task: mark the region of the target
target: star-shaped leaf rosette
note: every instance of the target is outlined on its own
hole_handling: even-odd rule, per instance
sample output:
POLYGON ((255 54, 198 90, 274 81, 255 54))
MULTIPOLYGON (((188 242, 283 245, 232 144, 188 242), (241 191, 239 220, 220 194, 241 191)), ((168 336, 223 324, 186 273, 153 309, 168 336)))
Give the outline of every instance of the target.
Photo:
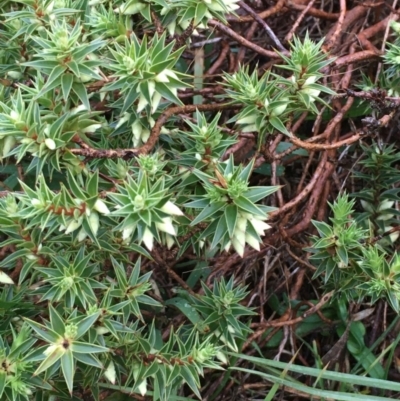
POLYGON ((255 203, 275 192, 279 187, 275 186, 265 187, 248 187, 248 181, 253 168, 254 162, 249 163, 246 167, 235 166, 232 156, 227 163, 223 164, 224 168, 218 166, 215 170, 215 177, 197 170, 193 172, 203 181, 206 192, 195 200, 186 204, 185 207, 196 209, 200 211, 196 218, 191 222, 192 226, 202 222, 208 222, 208 226, 198 239, 211 242, 211 249, 218 247, 227 251, 233 247, 239 255, 243 257, 246 243, 256 250, 260 250, 261 237, 270 226, 266 222, 268 214, 274 208, 255 203))
POLYGON ((174 243, 174 238, 177 234, 177 230, 174 224, 174 216, 183 216, 183 212, 171 201, 168 188, 165 188, 165 181, 163 177, 155 182, 152 182, 141 169, 136 181, 129 174, 124 184, 117 186, 118 193, 109 193, 109 197, 115 204, 115 210, 110 215, 120 217, 124 219, 115 227, 115 231, 122 231, 122 240, 128 243, 134 241, 139 243, 143 242, 149 250, 153 250, 154 239, 159 243, 164 243, 170 248, 174 243))

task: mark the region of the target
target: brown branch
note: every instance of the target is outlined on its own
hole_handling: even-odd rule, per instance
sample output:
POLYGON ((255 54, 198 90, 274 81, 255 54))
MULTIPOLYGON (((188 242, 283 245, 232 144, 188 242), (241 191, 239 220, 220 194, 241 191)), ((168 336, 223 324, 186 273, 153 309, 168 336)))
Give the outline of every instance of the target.
MULTIPOLYGON (((261 19, 265 19, 271 17, 271 16, 276 14, 283 10, 286 0, 278 0, 278 2, 272 7, 258 14, 258 15, 261 19)), ((251 16, 230 17, 226 18, 228 22, 238 22, 242 23, 249 22, 253 21, 253 16, 249 15, 251 16)))
POLYGON ((324 144, 310 143, 302 140, 294 136, 290 137, 290 141, 299 148, 302 148, 310 151, 314 151, 318 150, 325 151, 339 148, 343 146, 349 145, 353 143, 358 141, 363 135, 363 133, 359 133, 355 134, 349 138, 336 142, 332 144, 324 144))
POLYGON ((68 149, 68 151, 75 155, 84 156, 91 159, 98 158, 108 158, 112 159, 117 158, 131 158, 139 156, 141 154, 147 154, 155 145, 159 137, 162 127, 172 115, 183 113, 191 113, 197 110, 202 111, 217 111, 229 109, 232 109, 239 106, 232 104, 215 104, 192 105, 176 106, 171 107, 161 114, 153 127, 148 141, 142 146, 138 148, 122 149, 100 149, 86 148, 68 149))
MULTIPOLYGON (((226 26, 220 22, 212 20, 208 22, 209 27, 214 27, 229 36, 240 44, 264 56, 271 58, 279 58, 279 54, 273 51, 267 50, 247 40, 243 37, 230 28, 226 26)), ((281 53, 287 55, 290 53, 287 51, 281 53)))
POLYGON ((213 75, 219 68, 227 57, 229 52, 230 52, 230 47, 228 42, 224 41, 222 43, 222 47, 219 55, 217 59, 207 72, 206 75, 207 76, 213 75))
POLYGON ((342 27, 344 22, 347 9, 346 4, 346 0, 340 0, 340 13, 339 18, 335 27, 335 29, 331 37, 327 40, 326 39, 326 43, 323 47, 324 51, 328 52, 334 47, 338 44, 335 42, 337 42, 340 36, 339 36, 342 31, 342 27))
POLYGON ((335 60, 333 64, 338 67, 362 61, 364 61, 375 58, 380 58, 382 54, 383 53, 371 50, 365 50, 353 54, 349 54, 338 58, 335 60))
MULTIPOLYGON (((340 14, 338 13, 331 13, 312 7, 307 10, 307 14, 318 18, 336 21, 339 18, 340 14)), ((286 5, 288 5, 286 6, 295 10, 302 11, 308 7, 305 5, 296 4, 292 1, 291 0, 287 0, 286 5)))
POLYGON ((275 44, 278 49, 283 52, 288 52, 278 39, 275 34, 269 26, 252 8, 242 1, 238 1, 238 5, 249 13, 254 19, 256 21, 262 26, 267 33, 268 35, 275 44))
POLYGON ((306 7, 300 14, 296 20, 292 28, 291 29, 285 37, 285 41, 288 42, 292 39, 292 37, 297 29, 301 22, 304 18, 309 10, 313 5, 315 1, 316 0, 311 0, 306 7))

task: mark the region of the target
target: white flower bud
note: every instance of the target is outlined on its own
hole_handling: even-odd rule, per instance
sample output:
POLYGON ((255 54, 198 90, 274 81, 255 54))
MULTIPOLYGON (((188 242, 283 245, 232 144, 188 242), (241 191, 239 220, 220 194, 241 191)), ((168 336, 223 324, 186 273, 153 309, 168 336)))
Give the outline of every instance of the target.
POLYGON ((232 240, 232 245, 238 254, 239 254, 242 258, 244 254, 245 242, 245 235, 243 232, 243 235, 233 237, 232 240))
POLYGON ((247 243, 254 249, 259 251, 260 249, 260 244, 257 239, 252 236, 251 234, 247 233, 246 234, 245 239, 246 243, 247 243))
POLYGON ((166 244, 169 251, 173 246, 175 242, 173 237, 171 235, 167 234, 166 235, 166 244))
POLYGON ((146 395, 147 391, 147 380, 145 379, 139 384, 138 389, 140 393, 143 397, 146 395))
POLYGON ((364 200, 360 200, 361 204, 365 211, 372 213, 373 212, 373 208, 371 204, 368 202, 364 200))
POLYGON ((10 112, 10 116, 13 121, 16 122, 20 120, 20 114, 17 112, 13 110, 10 112))
POLYGON ((216 357, 220 362, 221 360, 222 364, 226 365, 228 364, 228 360, 226 356, 223 352, 219 351, 216 353, 216 357))
POLYGON ((83 129, 81 132, 86 133, 92 133, 96 131, 97 129, 101 128, 102 125, 100 124, 94 124, 92 125, 91 125, 83 129))
POLYGON ((150 98, 152 98, 154 94, 155 90, 155 82, 153 81, 148 81, 148 87, 150 98))
POLYGON ((139 140, 141 137, 141 135, 143 128, 141 124, 139 119, 138 119, 131 125, 132 133, 135 139, 139 140))
POLYGON ((95 212, 93 212, 88 219, 88 222, 91 229, 94 235, 96 235, 98 231, 99 227, 99 217, 97 213, 95 212))
POLYGON ((45 141, 44 141, 48 149, 53 150, 57 149, 56 148, 56 144, 55 141, 51 138, 46 138, 45 141))
POLYGON ((18 71, 8 71, 7 74, 11 79, 17 80, 21 78, 22 77, 22 73, 18 71))
POLYGON ((8 157, 7 156, 16 143, 16 141, 14 137, 12 136, 7 136, 4 140, 2 152, 2 156, 4 157, 8 157))
POLYGON ((123 6, 117 7, 119 8, 114 9, 114 12, 119 13, 121 13, 125 15, 133 15, 138 13, 146 7, 146 4, 138 2, 136 3, 134 3, 127 7, 123 6))
POLYGON ((167 201, 161 208, 160 210, 167 214, 179 216, 183 216, 183 212, 173 203, 171 201, 167 201))
POLYGON ((394 203, 394 201, 388 200, 384 200, 379 204, 378 211, 382 211, 393 207, 394 203))
POLYGON ((166 217, 162 219, 163 221, 163 223, 155 223, 156 227, 161 231, 165 232, 168 234, 175 236, 176 234, 175 228, 174 227, 172 223, 172 219, 170 217, 166 217))
POLYGON ((77 229, 81 226, 81 222, 76 220, 72 220, 68 225, 66 229, 65 234, 69 234, 76 230, 77 229))
POLYGON ((95 329, 97 334, 99 335, 103 335, 109 333, 109 329, 108 329, 104 326, 97 326, 95 329))
POLYGON ((104 373, 104 376, 113 384, 115 384, 116 380, 116 372, 114 363, 111 361, 108 366, 104 373))
POLYGON ((147 100, 143 94, 142 93, 139 97, 139 100, 137 108, 137 112, 139 113, 148 105, 148 101, 147 100))
MULTIPOLYGON (((155 92, 152 99, 152 106, 151 113, 154 114, 157 110, 159 105, 162 98, 162 96, 159 92, 155 92)), ((150 126, 152 126, 151 123, 150 126)))
POLYGON ((122 238, 124 241, 128 239, 132 234, 135 228, 136 227, 129 227, 125 228, 122 232, 122 238))
POLYGON ((252 225, 255 230, 260 236, 264 235, 264 231, 269 229, 272 227, 263 221, 255 219, 252 219, 251 222, 252 225))
POLYGON ((31 204, 36 208, 41 208, 43 207, 43 203, 38 199, 34 198, 31 200, 31 204))
POLYGON ((236 124, 252 124, 256 121, 257 117, 257 115, 253 114, 251 114, 236 121, 236 124))
POLYGON ((150 135, 150 131, 148 129, 144 129, 142 130, 141 139, 143 143, 146 143, 150 135))
POLYGON ((142 240, 147 248, 151 251, 153 248, 154 237, 150 230, 146 227, 144 233, 142 240))
POLYGON ((244 217, 238 217, 237 219, 235 231, 237 230, 238 231, 245 232, 246 230, 247 223, 247 219, 244 217))
POLYGON ((14 281, 6 274, 4 272, 0 271, 0 283, 5 284, 14 284, 14 281))
POLYGON ((84 241, 86 239, 87 235, 87 234, 83 227, 79 232, 77 237, 77 241, 80 242, 84 241))
POLYGON ((155 81, 157 82, 164 83, 168 83, 169 81, 169 79, 167 75, 164 70, 157 75, 156 74, 155 81))
POLYGON ((104 215, 108 215, 110 212, 107 206, 104 201, 100 200, 102 199, 97 199, 94 205, 94 209, 98 212, 104 215))

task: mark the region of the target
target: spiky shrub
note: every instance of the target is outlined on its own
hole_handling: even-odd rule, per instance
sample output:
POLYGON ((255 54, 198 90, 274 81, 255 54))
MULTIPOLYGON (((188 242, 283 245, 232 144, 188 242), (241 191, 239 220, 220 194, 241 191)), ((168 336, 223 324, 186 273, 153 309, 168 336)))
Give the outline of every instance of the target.
MULTIPOLYGON (((361 145, 362 157, 354 168, 353 176, 361 186, 354 194, 341 193, 331 206, 332 216, 329 222, 313 222, 319 234, 312 238, 312 245, 308 250, 312 254, 311 259, 318 268, 313 278, 321 278, 327 290, 335 289, 336 297, 342 300, 354 301, 367 300, 373 303, 380 299, 386 299, 396 312, 400 312, 400 256, 395 243, 399 236, 399 188, 400 176, 397 164, 400 159, 400 154, 393 145, 384 144, 381 140, 368 145, 361 145)), ((377 99, 367 104, 367 109, 375 118, 387 113, 395 113, 399 106, 390 100, 390 97, 399 96, 400 48, 400 24, 392 20, 391 25, 395 34, 395 39, 388 47, 384 57, 385 68, 381 70, 378 83, 374 83, 368 78, 364 76, 358 87, 366 91, 376 90, 377 99)))
MULTIPOLYGON (((243 257, 246 245, 259 250, 268 225, 268 196, 278 188, 250 186, 254 163, 239 167, 231 157, 224 161, 223 155, 238 139, 219 126, 221 114, 195 112, 195 122, 185 121, 185 131, 175 128, 172 117, 162 128, 158 124, 171 106, 182 105, 179 94, 193 82, 179 48, 165 33, 153 34, 153 14, 170 33, 204 28, 211 17, 222 20, 237 8, 237 1, 144 1, 112 2, 68 0, 1 2, 0 49, 0 143, 1 171, 7 186, 0 200, 0 227, 4 257, 0 263, 0 400, 68 399, 72 393, 80 400, 87 391, 97 400, 102 389, 154 396, 153 400, 169 400, 185 384, 199 397, 200 378, 206 369, 220 369, 220 362, 227 363, 227 348, 237 353, 250 331, 247 319, 253 312, 239 304, 247 297, 243 287, 235 287, 233 279, 216 282, 211 290, 203 284, 203 295, 193 296, 188 289, 196 287, 205 263, 201 259, 222 252, 237 252, 243 257), (159 254, 166 251, 172 261, 194 252, 200 257, 185 289, 178 287, 174 298, 151 277, 148 261, 164 259, 159 254), (187 318, 179 327, 170 327, 176 308, 187 318)), ((329 62, 308 36, 303 44, 296 38, 291 55, 283 60, 292 77, 267 74, 260 78, 244 69, 233 76, 225 76, 227 104, 215 104, 209 111, 242 107, 237 124, 259 133, 259 146, 272 128, 290 135, 285 126, 293 116, 305 109, 313 112, 321 94, 333 92, 317 83, 320 69, 329 62)))

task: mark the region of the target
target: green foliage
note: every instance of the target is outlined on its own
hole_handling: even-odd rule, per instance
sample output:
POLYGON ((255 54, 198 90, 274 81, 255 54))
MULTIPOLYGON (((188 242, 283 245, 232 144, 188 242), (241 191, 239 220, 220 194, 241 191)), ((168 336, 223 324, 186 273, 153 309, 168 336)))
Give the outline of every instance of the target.
POLYGON ((182 104, 181 95, 194 81, 183 53, 186 41, 213 18, 226 22, 226 15, 238 9, 237 1, 142 1, 24 0, 0 3, 0 134, 1 182, 0 219, 2 257, 0 267, 0 401, 82 399, 87 392, 98 401, 102 387, 114 392, 112 397, 124 392, 151 395, 155 401, 174 399, 184 385, 200 399, 201 378, 206 370, 221 370, 229 361, 228 349, 238 353, 251 332, 249 318, 255 313, 241 305, 248 293, 234 279, 214 281, 212 290, 199 280, 207 278, 208 259, 218 252, 236 252, 243 257, 246 244, 259 251, 265 231, 270 228, 268 198, 279 187, 251 185, 255 159, 246 165, 235 165, 234 158, 225 154, 239 140, 228 126, 232 121, 256 133, 260 147, 274 130, 290 135, 289 121, 305 109, 313 113, 324 95, 334 93, 317 82, 330 61, 309 38, 294 41, 291 56, 282 58, 291 78, 269 73, 260 78, 243 67, 236 75, 225 77, 223 98, 241 110, 229 123, 222 119, 218 103, 189 119, 184 106, 174 114, 186 116, 179 130, 167 109, 182 104), (154 263, 167 268, 190 251, 199 257, 186 284, 172 290, 152 272, 154 263), (166 34, 183 34, 175 42, 166 34), (204 295, 192 295, 193 288, 202 289, 204 295), (175 321, 178 311, 182 312, 179 326, 175 321))
POLYGON ((315 45, 307 35, 302 43, 296 38, 293 44, 290 57, 280 55, 287 64, 277 66, 290 71, 292 75, 288 78, 272 73, 268 70, 260 79, 256 69, 251 75, 247 67, 241 69, 234 75, 224 74, 227 85, 227 93, 231 99, 246 106, 242 111, 229 120, 241 126, 241 132, 250 132, 255 131, 259 132, 259 147, 263 143, 267 134, 275 130, 286 135, 291 135, 286 126, 292 114, 307 110, 317 114, 318 110, 315 101, 324 103, 320 97, 323 92, 334 96, 335 92, 316 82, 324 76, 320 70, 330 64, 334 59, 328 59, 321 51, 322 41, 315 45))
POLYGON ((394 245, 395 240, 399 237, 398 226, 398 210, 393 206, 398 199, 399 188, 394 187, 400 180, 399 170, 393 166, 400 158, 400 153, 396 152, 392 146, 379 146, 375 144, 363 147, 365 157, 359 163, 362 168, 354 174, 361 180, 365 180, 366 185, 350 198, 347 194, 340 195, 331 207, 333 215, 330 219, 330 223, 313 221, 319 235, 312 238, 312 247, 308 249, 312 254, 311 259, 319 266, 314 277, 322 276, 325 286, 329 289, 335 289, 338 297, 345 295, 348 300, 361 300, 367 297, 372 303, 384 297, 396 312, 400 312, 400 286, 399 263, 400 257, 394 245), (355 199, 360 199, 361 210, 355 210, 355 199))

